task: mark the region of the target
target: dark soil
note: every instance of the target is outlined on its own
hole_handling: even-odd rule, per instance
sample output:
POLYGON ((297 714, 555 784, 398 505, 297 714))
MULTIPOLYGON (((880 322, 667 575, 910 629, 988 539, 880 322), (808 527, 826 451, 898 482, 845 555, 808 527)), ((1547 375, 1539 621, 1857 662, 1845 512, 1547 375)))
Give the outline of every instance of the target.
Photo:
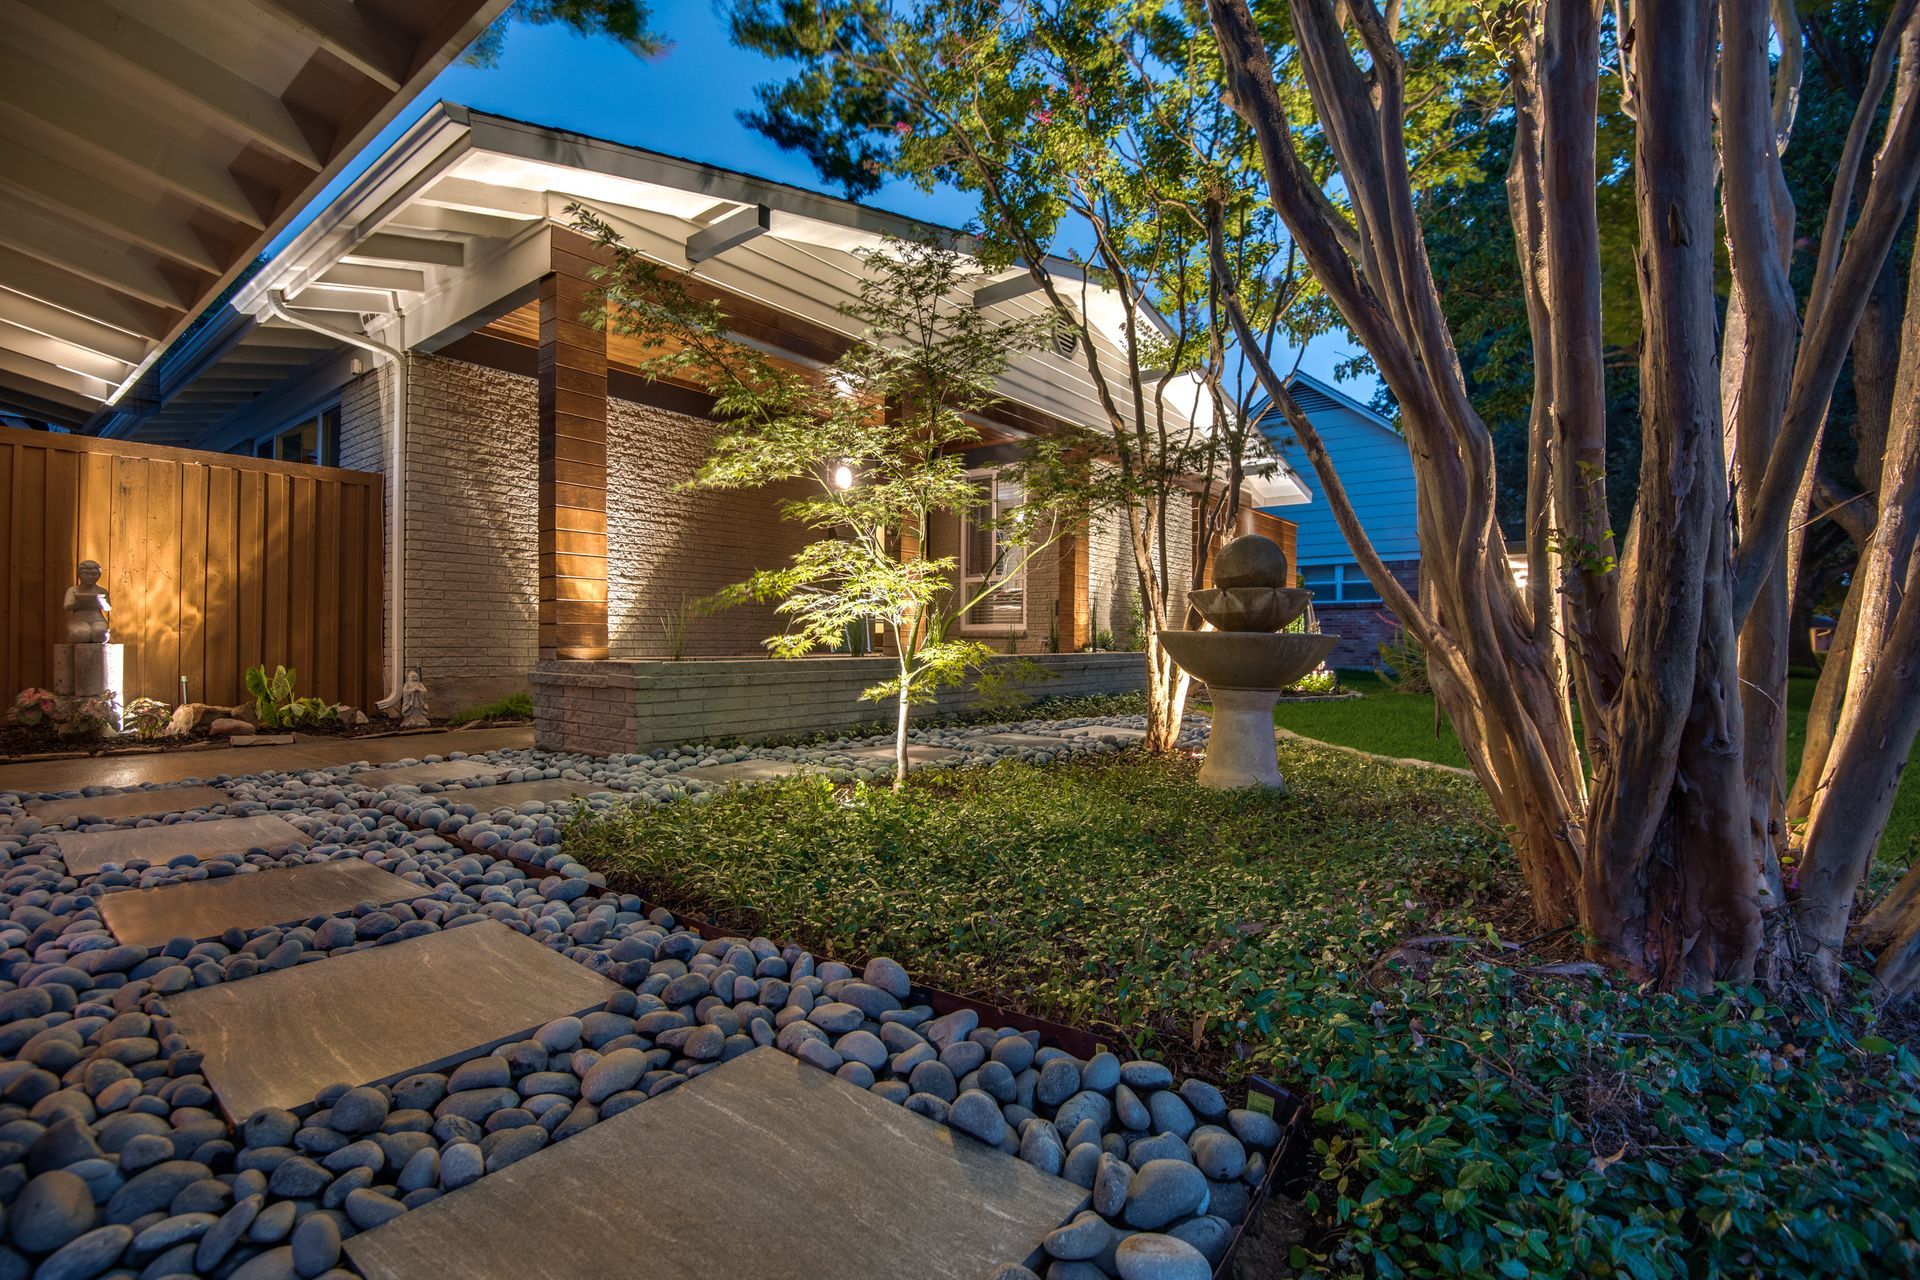
MULTIPOLYGON (((107 739, 62 738, 49 727, 0 723, 0 761, 50 757, 134 755, 198 750, 222 746, 226 741, 198 731, 187 737, 144 740, 129 736, 107 739)), ((338 724, 304 725, 294 729, 257 729, 260 734, 296 733, 302 737, 344 739, 393 736, 400 732, 392 720, 382 718, 349 728, 338 724)), ((467 722, 459 728, 481 728, 527 722, 504 719, 467 722)), ((444 731, 452 727, 444 720, 434 720, 429 729, 403 731, 409 734, 444 731)))

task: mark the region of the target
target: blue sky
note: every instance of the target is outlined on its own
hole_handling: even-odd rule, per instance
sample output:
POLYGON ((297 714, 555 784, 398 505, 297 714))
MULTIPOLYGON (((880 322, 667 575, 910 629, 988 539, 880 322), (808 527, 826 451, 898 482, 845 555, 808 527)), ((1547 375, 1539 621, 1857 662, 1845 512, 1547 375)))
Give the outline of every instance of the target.
MULTIPOLYGON (((753 105, 752 87, 777 76, 781 64, 731 45, 708 0, 655 0, 655 25, 673 44, 661 57, 641 60, 610 39, 578 37, 563 27, 513 26, 496 68, 450 67, 367 148, 359 161, 319 195, 313 210, 325 204, 435 103, 441 100, 672 154, 814 189, 828 189, 804 157, 783 150, 741 123, 736 113, 753 105)), ((889 211, 955 227, 966 224, 975 213, 970 198, 952 190, 923 192, 907 183, 894 183, 866 202, 889 211)), ((1341 338, 1317 341, 1302 363, 1305 372, 1327 379, 1348 350, 1341 338)), ((1365 401, 1372 385, 1348 384, 1343 389, 1365 401)), ((307 218, 303 214, 273 248, 291 238, 307 218)))

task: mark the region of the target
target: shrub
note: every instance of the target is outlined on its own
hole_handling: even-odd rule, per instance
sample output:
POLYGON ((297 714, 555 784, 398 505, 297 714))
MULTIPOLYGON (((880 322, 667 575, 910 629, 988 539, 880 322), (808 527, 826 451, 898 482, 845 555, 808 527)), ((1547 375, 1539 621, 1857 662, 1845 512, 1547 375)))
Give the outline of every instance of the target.
POLYGON ((1317 668, 1303 676, 1287 689, 1288 693, 1324 695, 1336 692, 1340 686, 1337 674, 1323 662, 1317 668))
POLYGON ((133 700, 127 705, 123 719, 124 726, 138 737, 145 740, 157 739, 166 730, 172 715, 172 708, 167 704, 152 698, 141 697, 133 700))
POLYGON ((110 692, 81 699, 75 702, 58 725, 60 736, 72 738, 96 738, 109 727, 114 717, 116 695, 110 692))
POLYGON ((337 716, 337 706, 317 697, 296 697, 294 693, 296 673, 292 668, 277 666, 270 677, 263 663, 249 668, 245 676, 246 687, 255 700, 256 717, 263 728, 278 729, 321 723, 337 716))
POLYGON ((1388 685, 1400 693, 1431 693, 1432 687, 1428 673, 1426 655, 1418 640, 1402 629, 1393 640, 1381 642, 1376 646, 1380 658, 1375 670, 1388 685))
POLYGON ((44 688, 30 687, 19 692, 14 699, 14 713, 16 721, 23 726, 34 727, 46 724, 53 718, 57 705, 56 695, 44 688))
POLYGON ((530 695, 525 692, 517 692, 490 702, 473 705, 456 712, 448 721, 451 726, 459 726, 481 720, 508 719, 530 719, 534 713, 530 695))

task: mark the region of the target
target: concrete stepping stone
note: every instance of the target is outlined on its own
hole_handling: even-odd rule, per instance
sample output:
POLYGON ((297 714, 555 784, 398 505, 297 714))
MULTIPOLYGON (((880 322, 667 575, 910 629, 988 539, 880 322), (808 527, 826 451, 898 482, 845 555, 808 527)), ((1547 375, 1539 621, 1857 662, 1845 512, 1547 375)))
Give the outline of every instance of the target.
POLYGON ((750 759, 708 766, 695 766, 679 770, 673 777, 692 779, 710 783, 749 783, 773 780, 794 775, 825 772, 821 766, 800 762, 772 759, 750 759))
POLYGON ((62 822, 70 818, 113 820, 157 816, 228 804, 231 798, 224 792, 210 786, 196 785, 97 796, 32 802, 25 806, 29 815, 50 824, 62 822))
POLYGON ((204 1072, 229 1120, 239 1122, 263 1106, 309 1111, 319 1090, 330 1083, 383 1084, 417 1071, 441 1070, 507 1043, 556 1018, 591 1012, 623 988, 495 920, 482 922, 165 997, 175 1030, 204 1055, 204 1072))
POLYGON ((1013 732, 1006 732, 974 736, 968 739, 969 743, 996 746, 1007 746, 1025 749, 1056 750, 1071 745, 1064 736, 1013 732))
POLYGON ((508 771, 513 766, 472 760, 462 760, 371 769, 350 775, 347 780, 351 784, 380 788, 398 785, 438 784, 494 776, 508 771))
POLYGON ((347 1242, 348 1257, 368 1280, 408 1280, 427 1275, 456 1275, 472 1280, 576 1280, 583 1276, 645 1275, 651 1280, 808 1280, 979 1280, 1004 1261, 1036 1258, 1043 1236, 1089 1203, 1089 1192, 765 1046, 347 1242), (684 1166, 696 1161, 700 1176, 658 1179, 638 1188, 634 1171, 684 1166))
POLYGON ((562 779, 546 779, 535 781, 479 787, 453 788, 431 797, 434 801, 449 805, 472 804, 481 812, 491 812, 502 807, 517 808, 528 803, 539 802, 550 805, 562 803, 606 789, 592 783, 562 779))
POLYGON ((105 924, 121 943, 155 948, 177 937, 200 939, 216 937, 229 928, 252 929, 346 912, 362 904, 384 904, 424 895, 427 890, 355 857, 140 890, 129 890, 103 895, 100 908, 105 924))
MULTIPOLYGON (((958 750, 919 744, 910 744, 907 751, 909 765, 962 757, 967 753, 958 750)), ((889 744, 849 749, 844 753, 858 759, 869 759, 890 762, 895 758, 895 748, 889 744)))
POLYGON ((1111 735, 1127 740, 1140 740, 1145 738, 1147 732, 1141 728, 1098 725, 1089 725, 1060 730, 1064 734, 1101 738, 1111 735))
POLYGON ((309 844, 309 838, 279 815, 259 815, 90 833, 62 832, 53 837, 69 872, 75 876, 94 874, 107 862, 124 863, 138 858, 159 865, 186 853, 201 860, 257 848, 273 851, 309 844))

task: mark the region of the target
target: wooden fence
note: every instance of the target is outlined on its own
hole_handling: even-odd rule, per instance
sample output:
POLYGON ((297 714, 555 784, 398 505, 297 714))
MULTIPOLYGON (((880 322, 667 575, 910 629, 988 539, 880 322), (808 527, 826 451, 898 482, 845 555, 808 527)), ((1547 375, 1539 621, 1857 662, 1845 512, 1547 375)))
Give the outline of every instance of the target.
POLYGON ((297 692, 364 707, 381 692, 383 519, 380 475, 45 432, 0 428, 0 698, 0 716, 7 713, 16 690, 52 684, 51 646, 65 640, 64 596, 80 560, 96 560, 112 599, 111 638, 126 645, 124 699, 147 695, 174 704, 182 700, 182 676, 191 701, 230 705, 244 700, 244 670, 254 663, 285 664, 297 672, 297 692))

